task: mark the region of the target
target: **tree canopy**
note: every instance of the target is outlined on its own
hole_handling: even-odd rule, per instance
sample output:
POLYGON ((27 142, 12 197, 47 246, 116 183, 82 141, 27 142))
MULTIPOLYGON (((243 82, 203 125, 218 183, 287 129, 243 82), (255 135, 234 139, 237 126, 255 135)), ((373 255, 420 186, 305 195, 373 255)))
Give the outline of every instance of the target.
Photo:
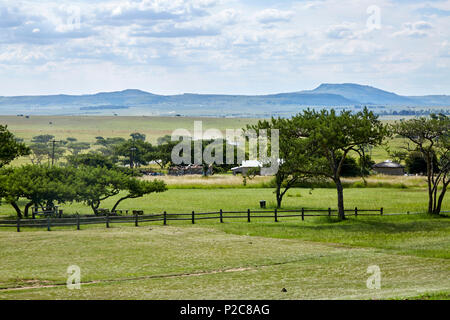
POLYGON ((8 164, 13 160, 18 157, 28 155, 30 152, 29 148, 23 143, 18 141, 14 136, 8 129, 7 126, 0 125, 0 168, 8 164))

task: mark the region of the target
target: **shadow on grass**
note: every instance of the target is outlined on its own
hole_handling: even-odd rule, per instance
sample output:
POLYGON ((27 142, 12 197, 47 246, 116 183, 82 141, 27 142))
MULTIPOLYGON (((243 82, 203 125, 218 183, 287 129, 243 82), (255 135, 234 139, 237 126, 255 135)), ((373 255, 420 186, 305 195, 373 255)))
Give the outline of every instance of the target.
POLYGON ((336 233, 362 233, 394 234, 411 232, 440 231, 448 227, 441 223, 443 218, 447 221, 447 216, 443 217, 431 216, 427 214, 419 214, 421 215, 380 217, 349 217, 345 220, 340 220, 336 217, 320 217, 310 221, 283 224, 282 220, 279 224, 271 224, 249 225, 245 228, 252 229, 262 228, 272 233, 268 230, 281 232, 286 231, 291 234, 307 232, 336 233))

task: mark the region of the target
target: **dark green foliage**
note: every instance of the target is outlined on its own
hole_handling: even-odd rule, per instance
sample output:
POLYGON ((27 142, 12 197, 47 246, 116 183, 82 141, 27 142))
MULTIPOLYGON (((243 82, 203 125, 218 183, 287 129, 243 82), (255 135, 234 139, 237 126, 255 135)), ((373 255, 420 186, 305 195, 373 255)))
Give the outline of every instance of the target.
POLYGON ((146 139, 146 135, 138 132, 137 132, 130 134, 130 135, 133 141, 134 140, 138 140, 145 141, 146 139))
POLYGON ((76 171, 76 177, 74 183, 76 185, 77 193, 76 200, 84 203, 90 206, 95 214, 98 214, 101 202, 126 190, 127 194, 118 200, 112 209, 112 211, 116 209, 119 203, 125 199, 142 197, 144 195, 154 192, 162 192, 166 190, 166 186, 164 182, 156 180, 151 182, 136 179, 116 170, 109 170, 103 167, 79 167, 76 171))
POLYGON ((112 169, 116 167, 112 158, 104 155, 100 153, 91 152, 91 153, 76 155, 71 155, 67 157, 67 165, 77 167, 83 166, 94 167, 103 167, 108 169, 112 169))
POLYGON ((14 136, 7 128, 7 126, 0 125, 0 168, 8 164, 16 158, 21 156, 28 155, 30 151, 28 147, 26 147, 24 143, 18 141, 14 136))
POLYGON ((71 202, 76 198, 77 189, 73 186, 72 182, 76 173, 73 168, 65 168, 54 166, 53 167, 38 165, 27 165, 17 168, 0 171, 1 183, 2 187, 3 185, 5 202, 10 203, 16 211, 19 217, 24 213, 28 217, 28 209, 33 205, 44 207, 51 207, 56 203, 62 203, 71 202), (18 202, 21 197, 28 200, 23 211, 19 207, 18 202))
POLYGON ((55 137, 53 135, 49 135, 48 134, 44 135, 39 135, 32 138, 31 142, 34 143, 47 143, 54 139, 55 137))
POLYGON ((130 165, 131 168, 140 166, 145 164, 150 160, 148 155, 152 153, 154 149, 151 143, 146 142, 142 140, 131 140, 131 139, 118 145, 114 146, 114 154, 120 157, 120 161, 125 165, 130 165))

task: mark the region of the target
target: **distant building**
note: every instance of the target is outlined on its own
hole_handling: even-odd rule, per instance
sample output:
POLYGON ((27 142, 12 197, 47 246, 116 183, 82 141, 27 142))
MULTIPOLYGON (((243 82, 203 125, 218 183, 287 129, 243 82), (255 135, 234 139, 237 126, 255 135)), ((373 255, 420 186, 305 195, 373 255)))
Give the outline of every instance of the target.
POLYGON ((252 169, 258 169, 257 172, 258 176, 260 173, 260 169, 262 166, 261 162, 260 162, 256 160, 248 160, 243 162, 241 166, 232 168, 231 170, 233 173, 233 175, 240 174, 247 175, 248 171, 252 169))
POLYGON ((172 176, 196 175, 205 175, 210 176, 208 175, 213 175, 213 166, 209 165, 205 173, 204 171, 204 167, 200 165, 188 165, 186 166, 176 166, 169 168, 169 170, 168 174, 172 176))
POLYGON ((372 167, 375 172, 379 174, 391 175, 395 175, 399 176, 405 174, 405 168, 403 165, 393 162, 389 160, 386 160, 386 161, 376 164, 372 167))

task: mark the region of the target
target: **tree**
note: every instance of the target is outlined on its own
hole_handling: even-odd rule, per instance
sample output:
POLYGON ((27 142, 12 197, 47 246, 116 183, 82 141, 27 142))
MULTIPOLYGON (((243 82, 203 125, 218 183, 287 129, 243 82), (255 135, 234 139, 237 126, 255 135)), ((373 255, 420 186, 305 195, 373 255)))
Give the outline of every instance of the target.
MULTIPOLYGON (((291 128, 291 120, 279 118, 273 118, 269 121, 265 120, 259 122, 255 125, 248 125, 245 130, 255 130, 255 132, 259 134, 261 130, 266 130, 269 139, 271 142, 271 130, 279 130, 279 153, 280 159, 278 171, 275 175, 276 194, 277 208, 281 208, 284 195, 300 180, 306 180, 313 177, 307 173, 303 173, 299 171, 303 157, 302 151, 299 147, 299 142, 296 136, 292 135, 291 128)), ((244 175, 244 184, 246 184, 247 179, 244 175)))
POLYGON ((111 197, 119 194, 125 184, 127 176, 120 172, 115 170, 110 170, 104 167, 83 167, 85 166, 77 168, 76 173, 76 177, 73 183, 77 191, 76 201, 83 202, 92 208, 93 212, 97 215, 101 202, 111 197))
POLYGON ((146 139, 146 135, 138 132, 137 132, 130 134, 130 135, 133 141, 134 140, 138 140, 145 141, 146 139))
MULTIPOLYGON (((126 139, 119 137, 110 138, 106 138, 106 139, 100 136, 99 135, 96 139, 95 145, 99 145, 102 147, 96 150, 106 156, 114 156, 115 158, 115 146, 117 146, 126 142, 126 139)), ((115 159, 114 157, 114 161, 118 161, 115 159)))
POLYGON ((124 199, 137 198, 153 192, 162 192, 166 190, 165 182, 156 180, 151 182, 139 180, 133 177, 116 170, 111 170, 104 167, 79 167, 76 171, 76 176, 74 183, 77 192, 76 201, 83 202, 90 206, 95 214, 98 214, 101 202, 122 192, 127 190, 127 194, 119 199, 115 204, 112 210, 113 212, 124 199))
POLYGON ((30 159, 33 164, 41 165, 46 158, 49 162, 52 158, 56 161, 64 156, 66 150, 61 146, 61 142, 57 144, 53 145, 50 140, 54 137, 50 135, 40 135, 42 136, 37 136, 32 139, 32 143, 30 146, 30 150, 32 151, 30 155, 30 159))
POLYGON ((391 126, 393 132, 407 139, 408 143, 404 148, 410 151, 419 151, 426 163, 426 168, 428 191, 428 213, 440 214, 442 204, 447 188, 450 183, 449 171, 450 167, 449 163, 450 155, 450 118, 442 114, 436 115, 432 114, 428 119, 424 117, 400 122, 391 126), (438 194, 440 185, 441 187, 440 195, 438 194), (436 158, 437 164, 433 159, 436 158))
POLYGON ((31 142, 34 143, 43 143, 45 144, 56 138, 52 135, 44 134, 46 135, 39 135, 32 138, 31 142))
POLYGON ((85 166, 92 167, 103 167, 109 169, 117 168, 114 162, 111 158, 99 153, 89 152, 91 153, 75 155, 70 155, 66 157, 67 161, 67 165, 75 167, 85 166))
POLYGON ((1 180, 1 184, 4 188, 3 195, 6 201, 11 204, 16 211, 18 217, 22 217, 22 212, 27 218, 30 207, 34 205, 44 208, 50 208, 54 206, 55 202, 60 203, 64 203, 74 201, 76 194, 76 189, 72 186, 71 182, 74 176, 74 170, 71 168, 65 168, 54 166, 25 165, 21 167, 4 169, 0 174, 1 180), (25 205, 23 211, 19 205, 19 199, 26 198, 28 201, 25 205))
POLYGON ((348 111, 343 111, 338 115, 335 110, 322 110, 318 112, 314 110, 307 110, 293 117, 290 123, 290 134, 297 138, 298 142, 297 145, 301 153, 297 162, 300 163, 299 172, 313 176, 329 178, 335 183, 337 191, 338 201, 338 215, 340 219, 345 219, 343 186, 341 180, 344 162, 347 156, 350 152, 355 152, 364 158, 367 146, 373 146, 380 145, 387 134, 386 127, 379 121, 377 116, 365 107, 361 112, 355 113, 348 111))
POLYGON ((116 156, 122 156, 122 164, 129 164, 131 168, 136 166, 138 167, 142 165, 147 163, 148 159, 147 155, 153 152, 153 146, 149 143, 142 140, 131 140, 131 139, 127 141, 115 146, 114 148, 116 156))
POLYGON ((87 150, 90 148, 90 143, 84 142, 71 142, 67 144, 67 148, 72 154, 73 155, 77 155, 82 152, 82 151, 87 150))
POLYGON ((402 161, 406 161, 406 160, 408 156, 408 152, 400 150, 392 150, 392 151, 388 148, 387 150, 388 154, 392 161, 400 164, 402 161))
POLYGON ((0 168, 8 164, 13 160, 18 157, 28 155, 30 152, 29 148, 23 143, 19 142, 14 136, 7 128, 7 126, 0 125, 0 168))
MULTIPOLYGON (((407 154, 407 156, 405 160, 407 172, 411 174, 425 174, 427 171, 427 164, 426 160, 423 155, 420 151, 412 151, 407 154)), ((436 156, 437 155, 433 155, 433 167, 438 169, 438 162, 436 156)))
POLYGON ((149 181, 139 180, 135 178, 131 178, 129 177, 126 182, 123 186, 123 190, 125 190, 129 193, 117 200, 111 211, 115 211, 119 204, 123 201, 127 199, 131 199, 143 197, 145 195, 152 193, 158 193, 163 192, 167 190, 167 186, 163 181, 159 180, 149 181))
POLYGON ((164 143, 156 146, 151 150, 153 151, 148 152, 143 156, 143 160, 148 163, 149 162, 154 161, 159 165, 161 169, 165 169, 166 167, 171 165, 172 161, 172 149, 176 146, 178 142, 174 142, 168 141, 164 143))

